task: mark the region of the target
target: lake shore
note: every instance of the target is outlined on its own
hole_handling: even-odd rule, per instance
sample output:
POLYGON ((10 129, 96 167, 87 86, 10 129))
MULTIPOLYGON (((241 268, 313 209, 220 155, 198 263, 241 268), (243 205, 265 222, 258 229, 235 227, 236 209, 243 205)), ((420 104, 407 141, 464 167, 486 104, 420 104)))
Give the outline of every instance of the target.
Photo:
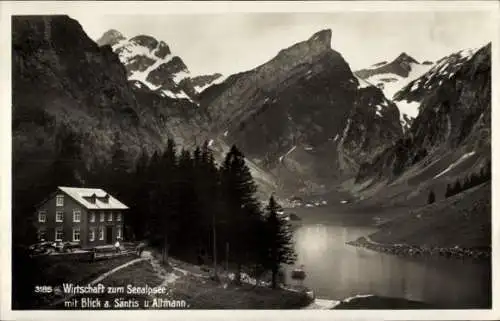
POLYGON ((450 248, 444 247, 433 247, 413 245, 403 244, 383 244, 374 242, 367 236, 365 237, 361 237, 353 241, 346 242, 346 244, 388 254, 400 256, 414 257, 437 256, 449 258, 464 259, 468 258, 478 260, 487 260, 491 258, 491 249, 463 248, 458 246, 450 248))
POLYGON ((433 305, 418 301, 410 300, 402 298, 396 298, 379 296, 369 295, 363 295, 346 299, 342 301, 332 309, 336 310, 349 309, 389 309, 393 310, 398 309, 432 309, 436 308, 433 305))

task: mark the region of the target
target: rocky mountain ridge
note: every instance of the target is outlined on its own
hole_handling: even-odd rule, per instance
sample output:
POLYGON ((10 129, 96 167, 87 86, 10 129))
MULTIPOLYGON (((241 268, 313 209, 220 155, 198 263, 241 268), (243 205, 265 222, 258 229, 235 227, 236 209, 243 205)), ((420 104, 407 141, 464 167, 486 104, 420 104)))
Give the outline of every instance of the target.
POLYGON ((385 98, 378 88, 359 81, 341 55, 331 48, 331 30, 323 30, 316 33, 307 40, 293 45, 280 51, 273 59, 254 69, 231 76, 221 83, 210 87, 201 94, 200 104, 210 112, 212 121, 211 131, 215 142, 222 141, 228 144, 236 143, 255 163, 274 174, 282 185, 310 189, 356 172, 361 161, 371 159, 374 153, 392 144, 402 133, 397 106, 385 98))
POLYGON ((223 76, 220 74, 193 76, 182 59, 172 53, 169 46, 163 41, 159 41, 153 37, 148 35, 138 35, 128 39, 119 32, 112 29, 104 33, 96 42, 99 46, 110 45, 115 53, 117 53, 120 59, 127 71, 127 75, 129 80, 139 81, 150 89, 158 92, 165 96, 176 98, 187 99, 196 103, 198 95, 206 88, 223 76))

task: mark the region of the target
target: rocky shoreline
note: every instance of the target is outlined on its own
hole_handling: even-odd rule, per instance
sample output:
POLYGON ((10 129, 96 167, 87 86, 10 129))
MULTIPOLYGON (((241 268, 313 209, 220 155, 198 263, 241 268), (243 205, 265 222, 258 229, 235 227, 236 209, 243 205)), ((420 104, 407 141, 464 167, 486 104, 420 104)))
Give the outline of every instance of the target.
POLYGON ((462 248, 457 246, 452 248, 440 247, 433 247, 402 244, 383 244, 374 242, 369 239, 369 237, 360 237, 354 241, 346 242, 346 244, 358 247, 361 247, 376 251, 390 254, 400 256, 415 257, 436 256, 461 259, 466 258, 481 260, 488 260, 491 256, 491 248, 487 249, 478 249, 462 248))

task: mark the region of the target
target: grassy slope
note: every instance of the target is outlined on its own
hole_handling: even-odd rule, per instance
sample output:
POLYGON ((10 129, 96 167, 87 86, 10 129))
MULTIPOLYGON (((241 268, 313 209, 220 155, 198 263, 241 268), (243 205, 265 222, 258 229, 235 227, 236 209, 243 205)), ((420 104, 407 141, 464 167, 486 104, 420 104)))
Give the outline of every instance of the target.
MULTIPOLYGON (((245 285, 237 286, 229 284, 227 288, 206 278, 189 274, 185 274, 174 272, 179 277, 173 283, 166 285, 168 293, 156 296, 157 298, 175 300, 183 300, 188 304, 187 308, 194 309, 291 309, 303 307, 310 303, 310 299, 302 293, 245 285)), ((142 261, 120 270, 101 281, 102 285, 115 287, 131 285, 135 287, 143 287, 147 284, 151 287, 159 286, 163 281, 164 276, 158 274, 149 261, 142 261)), ((81 295, 75 296, 78 300, 82 297, 98 298, 103 302, 108 299, 112 309, 127 309, 123 307, 113 307, 114 299, 121 298, 126 301, 130 299, 140 301, 139 309, 144 309, 143 301, 154 298, 139 294, 105 294, 81 295)), ((64 309, 63 303, 56 308, 64 309)))
POLYGON ((456 245, 469 248, 491 246, 491 183, 486 183, 449 198, 441 200, 433 204, 422 207, 412 211, 401 214, 393 220, 381 226, 380 230, 370 236, 373 241, 381 243, 403 243, 415 245, 422 245, 446 247, 452 247, 456 245))

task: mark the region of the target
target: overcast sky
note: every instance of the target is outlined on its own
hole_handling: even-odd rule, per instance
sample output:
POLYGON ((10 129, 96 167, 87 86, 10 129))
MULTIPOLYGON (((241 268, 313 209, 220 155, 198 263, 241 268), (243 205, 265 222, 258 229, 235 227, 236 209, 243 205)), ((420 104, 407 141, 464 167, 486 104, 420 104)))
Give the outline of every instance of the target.
POLYGON ((317 31, 328 28, 332 30, 332 48, 342 54, 354 71, 384 60, 391 60, 404 51, 419 61, 434 60, 461 49, 481 46, 493 40, 494 31, 491 16, 484 12, 442 12, 342 12, 320 13, 243 13, 192 15, 149 15, 145 16, 80 14, 71 16, 78 20, 88 35, 95 40, 108 30, 114 28, 129 37, 141 34, 147 34, 164 41, 170 46, 172 52, 182 58, 194 75, 219 72, 226 75, 251 69, 267 61, 276 55, 278 51, 300 41, 305 40, 317 31))

